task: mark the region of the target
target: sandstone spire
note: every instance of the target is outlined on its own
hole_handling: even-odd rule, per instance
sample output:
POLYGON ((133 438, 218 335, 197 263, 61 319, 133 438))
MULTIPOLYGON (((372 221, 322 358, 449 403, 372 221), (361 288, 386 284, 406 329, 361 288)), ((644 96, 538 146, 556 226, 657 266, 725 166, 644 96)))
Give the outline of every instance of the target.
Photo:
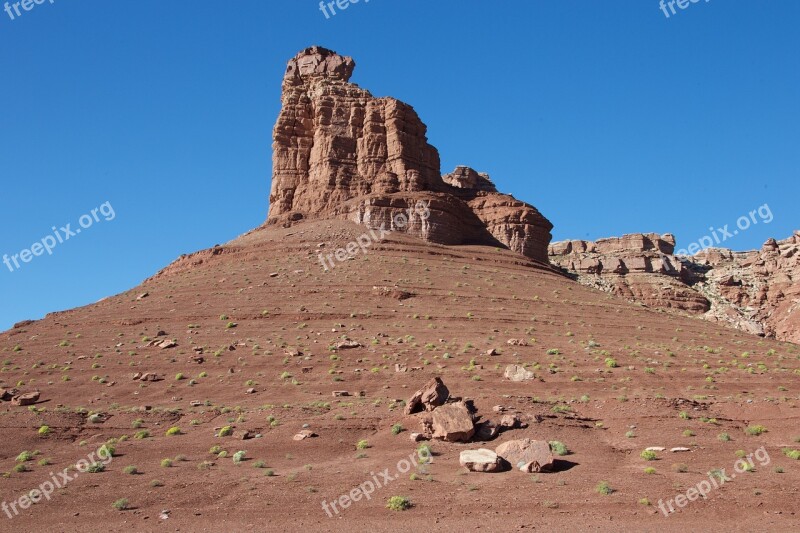
POLYGON ((355 66, 353 59, 315 45, 302 51, 289 61, 283 82, 282 107, 273 134, 273 175, 267 224, 291 224, 303 219, 345 218, 372 228, 386 227, 398 231, 404 231, 435 243, 502 245, 535 259, 546 262, 552 224, 532 206, 497 192, 489 177, 464 166, 442 178, 438 151, 427 142, 426 127, 411 106, 390 97, 378 98, 349 81, 355 66), (426 220, 415 216, 402 228, 392 227, 393 216, 415 205, 420 201, 427 203, 430 215, 426 220))

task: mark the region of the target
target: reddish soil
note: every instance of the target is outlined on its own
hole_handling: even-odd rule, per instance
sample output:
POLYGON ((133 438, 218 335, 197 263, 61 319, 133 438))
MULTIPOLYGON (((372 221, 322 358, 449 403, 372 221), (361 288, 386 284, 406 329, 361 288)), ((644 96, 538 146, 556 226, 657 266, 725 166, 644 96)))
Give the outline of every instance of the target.
POLYGON ((420 531, 604 530, 619 531, 798 531, 800 463, 781 452, 783 447, 799 445, 800 347, 763 339, 697 319, 684 318, 634 305, 583 286, 513 252, 487 247, 444 247, 396 233, 326 273, 316 258, 319 251, 331 253, 365 231, 346 222, 315 222, 284 229, 258 229, 222 247, 183 258, 137 288, 86 307, 58 313, 0 334, 0 387, 42 391, 40 402, 30 408, 1 403, 0 498, 10 503, 114 437, 116 455, 103 473, 82 473, 62 489, 10 519, 0 511, 1 531, 420 531), (422 429, 417 415, 403 416, 403 402, 433 376, 441 376, 453 395, 472 399, 482 417, 497 418, 491 407, 502 404, 532 419, 529 427, 505 432, 492 442, 461 444, 432 441, 433 464, 412 470, 329 519, 321 502, 335 500, 416 451, 409 433, 422 429), (570 449, 552 473, 472 473, 459 466, 459 452, 525 437, 564 442, 570 449), (704 480, 714 467, 733 473, 737 450, 753 453, 763 445, 770 459, 666 517, 657 506, 704 480), (530 363, 538 379, 515 384, 502 376, 506 364, 530 363), (243 441, 236 435, 217 438, 215 429, 228 425, 263 436, 243 441), (388 498, 406 495, 414 505, 403 512, 386 509, 388 498), (25 472, 14 471, 22 451, 38 451, 25 472), (343 335, 364 345, 354 349, 330 349, 343 335), (131 379, 136 372, 163 374, 163 381, 145 382, 131 379), (653 462, 639 456, 648 446, 666 446, 653 462), (177 347, 164 349, 146 345, 153 339, 176 339, 177 347), (414 296, 403 300, 375 287, 395 287, 414 296), (319 437, 293 441, 305 423, 319 437), (764 425, 768 431, 755 437, 744 432, 751 425, 764 425), (594 490, 602 480, 614 489, 608 496, 594 490), (130 509, 117 511, 111 503, 126 498, 130 509), (230 455, 222 459, 209 452, 216 444, 230 455), (246 460, 237 465, 230 457, 246 449, 246 460), (348 390, 354 397, 333 398, 335 390, 348 390), (511 338, 527 340, 528 346, 507 345, 511 338), (203 346, 203 363, 189 361, 203 346), (395 362, 409 366, 409 372, 395 373, 395 362), (166 436, 170 427, 180 427, 181 435, 166 436), (392 425, 401 424, 406 430, 394 436, 392 425), (133 464, 140 474, 124 473, 133 464), (678 445, 691 451, 670 453, 678 445), (151 437, 133 438, 144 429, 151 437), (362 438, 370 447, 355 449, 362 438))

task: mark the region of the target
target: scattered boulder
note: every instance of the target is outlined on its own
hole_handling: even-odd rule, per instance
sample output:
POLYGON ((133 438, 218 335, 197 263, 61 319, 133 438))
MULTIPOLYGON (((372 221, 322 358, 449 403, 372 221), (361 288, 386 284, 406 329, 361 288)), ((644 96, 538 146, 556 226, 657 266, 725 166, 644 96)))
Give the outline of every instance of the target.
POLYGON ((333 397, 346 397, 350 396, 350 393, 347 391, 343 391, 339 390, 341 391, 333 391, 332 394, 333 397))
POLYGON ((548 442, 529 439, 512 440, 499 445, 495 450, 498 455, 510 463, 514 467, 524 472, 532 473, 546 470, 552 467, 554 459, 548 442))
POLYGON ((666 450, 666 448, 665 447, 655 446, 651 446, 653 447, 648 447, 644 450, 647 451, 658 452, 662 452, 666 450))
POLYGON ((4 389, 0 388, 0 400, 5 401, 9 401, 15 396, 19 393, 16 389, 4 389))
POLYGON ((506 414, 501 419, 500 426, 501 430, 506 430, 520 428, 528 426, 523 422, 519 414, 506 414))
POLYGON ((319 436, 318 435, 312 431, 307 429, 303 429, 293 437, 293 440, 297 441, 304 440, 308 438, 311 438, 319 436))
POLYGON ((255 438, 256 433, 250 430, 235 430, 233 433, 233 438, 243 440, 249 440, 255 438))
POLYGON ((462 401, 441 406, 435 409, 432 415, 431 424, 433 431, 433 437, 449 442, 467 442, 472 438, 475 433, 475 427, 473 417, 466 404, 462 401))
POLYGON ((11 399, 12 404, 18 406, 23 406, 34 405, 40 398, 40 392, 30 392, 32 393, 19 394, 15 396, 11 399))
POLYGON ((428 438, 425 434, 416 432, 414 432, 410 434, 410 440, 417 442, 428 440, 428 438))
POLYGON ((492 450, 482 448, 477 450, 465 450, 461 452, 459 458, 461 466, 465 467, 469 470, 475 472, 496 472, 502 469, 501 458, 492 450))
POLYGON ((508 345, 517 346, 528 346, 527 342, 523 339, 509 339, 507 342, 508 345))
POLYGON ((499 353, 496 349, 492 348, 490 349, 488 349, 486 353, 487 356, 495 356, 499 355, 499 353))
POLYGON ((519 382, 534 379, 536 375, 531 371, 527 370, 521 365, 512 364, 507 366, 503 375, 508 379, 515 382, 519 382))
POLYGON ((356 341, 348 339, 345 339, 336 344, 336 349, 350 349, 359 348, 363 346, 356 341))
POLYGON ((408 369, 407 365, 396 363, 395 366, 395 372, 399 373, 403 373, 408 371, 408 369))
POLYGON ((493 439, 500 433, 500 428, 494 422, 490 420, 486 420, 476 425, 476 429, 475 440, 486 441, 493 439))
POLYGON ((395 299, 402 301, 410 298, 414 296, 414 294, 410 292, 391 287, 385 287, 373 286, 373 292, 378 295, 395 299))
POLYGON ((434 377, 426 384, 424 388, 417 391, 408 401, 405 408, 405 414, 409 415, 422 410, 431 411, 435 408, 444 404, 449 396, 449 390, 439 377, 434 377))
POLYGON ((137 373, 133 375, 133 380, 137 380, 147 382, 155 382, 160 381, 164 379, 164 377, 153 373, 137 373))
POLYGON ((690 448, 684 447, 675 447, 670 449, 670 452, 676 453, 677 452, 687 452, 691 451, 690 448))

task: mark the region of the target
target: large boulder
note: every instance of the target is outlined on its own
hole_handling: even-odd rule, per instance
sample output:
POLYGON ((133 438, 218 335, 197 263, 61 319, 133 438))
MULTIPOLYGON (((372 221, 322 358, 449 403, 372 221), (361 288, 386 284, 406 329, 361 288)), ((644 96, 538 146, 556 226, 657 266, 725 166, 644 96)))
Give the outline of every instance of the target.
POLYGON ((475 472, 496 472, 502 470, 502 460, 494 451, 482 448, 477 450, 465 450, 461 452, 459 458, 461 466, 465 467, 469 470, 475 472))
POLYGON ((433 437, 450 442, 468 442, 475 433, 475 427, 473 417, 467 405, 463 401, 440 406, 433 411, 431 422, 433 431, 433 437))
POLYGON ((408 415, 422 410, 431 411, 435 408, 444 404, 449 396, 449 391, 443 382, 440 377, 434 377, 421 389, 416 392, 408 401, 405 408, 405 414, 408 415))
POLYGON ((499 445, 495 450, 498 456, 509 462, 513 468, 517 468, 524 472, 538 472, 552 468, 554 460, 549 444, 545 441, 534 440, 525 438, 527 439, 512 440, 499 445))

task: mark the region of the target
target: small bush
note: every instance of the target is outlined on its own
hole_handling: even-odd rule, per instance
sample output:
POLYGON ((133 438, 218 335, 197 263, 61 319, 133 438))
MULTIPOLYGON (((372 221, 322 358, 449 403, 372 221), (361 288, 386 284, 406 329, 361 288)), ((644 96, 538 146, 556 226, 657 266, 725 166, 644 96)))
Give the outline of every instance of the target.
POLYGON ((237 451, 233 456, 233 460, 234 464, 239 464, 244 460, 246 453, 246 451, 240 450, 242 451, 237 451))
POLYGON ((229 436, 233 434, 233 428, 230 426, 225 426, 219 431, 218 436, 220 437, 224 437, 229 436))
POLYGON ((39 429, 38 431, 38 435, 41 436, 46 436, 51 432, 50 427, 46 425, 42 425, 39 429))
POLYGON ((767 432, 767 428, 762 425, 754 425, 748 426, 745 430, 745 434, 752 436, 758 436, 766 432, 767 432))
POLYGON ((727 442, 731 440, 731 438, 729 434, 724 432, 718 435, 718 440, 722 441, 723 442, 727 442))
POLYGON ((22 451, 16 458, 16 462, 21 463, 27 462, 32 460, 35 455, 33 452, 27 451, 22 451))
POLYGON ((138 468, 135 466, 131 465, 126 467, 125 467, 123 471, 124 473, 130 475, 134 475, 139 473, 138 468))
POLYGON ((162 468, 168 468, 173 466, 173 460, 169 458, 166 458, 162 460, 160 464, 162 468))
POLYGON ((123 498, 116 500, 112 505, 113 508, 119 511, 123 511, 128 509, 129 507, 129 502, 126 498, 123 498))
POLYGON ((391 431, 393 435, 397 435, 402 432, 404 431, 404 427, 400 424, 394 424, 391 429, 391 431))
POLYGON ((86 471, 90 473, 100 473, 105 471, 105 465, 102 463, 92 463, 87 469, 86 471))
POLYGON ((147 430, 139 430, 141 431, 137 431, 134 435, 134 439, 141 440, 145 439, 151 436, 150 432, 147 430))
POLYGON ((647 474, 654 474, 656 473, 656 469, 652 467, 647 467, 644 469, 644 473, 647 474))
POLYGON ((167 430, 166 435, 167 436, 173 436, 180 435, 182 430, 178 427, 172 427, 167 430))
POLYGON ((785 455, 789 458, 795 460, 800 460, 800 450, 786 448, 782 450, 785 455))
POLYGON ((605 495, 609 495, 613 493, 614 489, 610 486, 608 482, 604 481, 600 481, 594 490, 600 494, 605 495))
POLYGON ((645 450, 641 452, 640 457, 643 459, 647 461, 652 461, 657 459, 657 455, 656 452, 649 450, 645 450))
POLYGON ((356 448, 360 450, 366 449, 370 447, 368 441, 366 440, 361 440, 356 444, 356 448))
POLYGON ((413 505, 407 497, 397 496, 393 496, 388 499, 386 507, 391 510, 396 511, 403 511, 408 509, 413 505))
POLYGON ((549 443, 551 451, 555 454, 559 456, 564 456, 569 454, 569 450, 567 446, 563 442, 557 441, 550 441, 549 443))

